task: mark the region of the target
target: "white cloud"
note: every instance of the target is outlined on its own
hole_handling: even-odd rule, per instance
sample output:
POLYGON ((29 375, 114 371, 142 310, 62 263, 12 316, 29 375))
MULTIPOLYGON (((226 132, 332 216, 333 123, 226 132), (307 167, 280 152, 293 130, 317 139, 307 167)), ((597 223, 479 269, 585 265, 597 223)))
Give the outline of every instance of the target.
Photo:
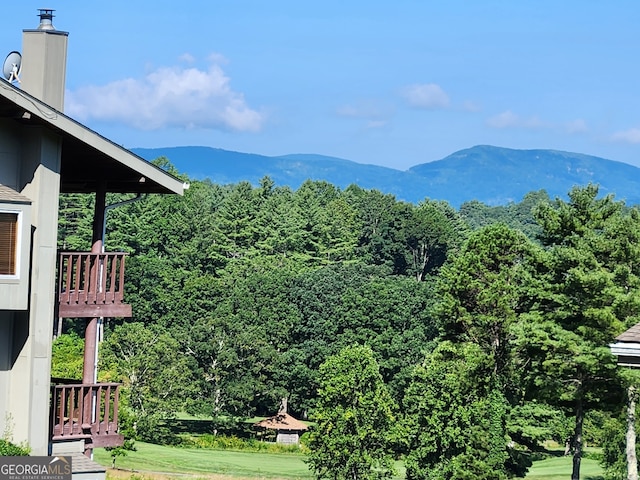
POLYGON ((513 113, 509 110, 488 118, 486 122, 489 127, 501 129, 512 128, 538 129, 547 126, 535 116, 529 117, 522 117, 513 113))
POLYGON ((336 112, 338 116, 353 118, 361 118, 369 116, 370 112, 368 111, 349 104, 350 105, 344 105, 337 108, 336 112))
POLYGON ((193 64, 196 60, 194 56, 192 55, 186 52, 180 56, 179 59, 183 62, 190 64, 193 64))
POLYGON ((466 101, 462 103, 462 109, 463 111, 472 112, 478 112, 482 110, 482 108, 480 104, 476 102, 472 101, 466 101))
POLYGON ((339 116, 352 118, 375 119, 383 119, 388 118, 393 115, 393 106, 383 102, 373 99, 365 99, 357 102, 341 106, 336 109, 336 114, 339 116))
POLYGON ((486 122, 488 126, 495 128, 507 128, 517 126, 519 119, 519 117, 510 111, 506 111, 488 118, 486 122))
POLYGON ((367 122, 366 127, 368 129, 376 129, 385 127, 388 123, 387 121, 383 120, 371 120, 367 122))
POLYGON ((568 122, 564 125, 566 131, 571 134, 578 133, 584 133, 590 131, 586 123, 583 119, 577 119, 572 121, 568 122))
POLYGON ((410 106, 418 108, 431 110, 438 109, 443 109, 448 107, 450 102, 449 98, 445 91, 438 85, 433 83, 427 84, 416 84, 405 87, 402 92, 402 96, 407 100, 410 106))
POLYGON ((222 54, 221 53, 213 52, 208 57, 208 61, 212 63, 220 65, 222 64, 226 64, 228 63, 228 59, 222 54))
MULTIPOLYGON (((206 71, 195 68, 167 67, 159 68, 138 79, 130 78, 120 80, 101 86, 89 86, 66 92, 66 101, 65 112, 71 116, 84 121, 91 119, 106 121, 120 122, 142 130, 154 130, 166 127, 200 128, 239 131, 260 131, 265 119, 264 115, 248 106, 242 93, 233 91, 230 86, 230 80, 217 63, 212 63, 206 71)), ((190 55, 184 54, 181 60, 189 61, 190 55)))
POLYGON ((386 126, 393 115, 394 110, 392 106, 373 100, 365 100, 355 104, 348 104, 341 106, 336 109, 336 114, 341 117, 366 120, 365 128, 369 129, 374 129, 386 126))
POLYGON ((610 138, 614 141, 626 143, 636 144, 640 143, 640 128, 632 128, 627 130, 614 133, 610 138))
POLYGON ((587 124, 583 119, 577 119, 563 123, 555 123, 543 121, 537 116, 532 116, 526 117, 518 115, 509 110, 490 117, 486 120, 486 124, 490 127, 498 129, 506 129, 511 128, 537 130, 553 130, 571 134, 575 134, 584 133, 589 131, 587 124))

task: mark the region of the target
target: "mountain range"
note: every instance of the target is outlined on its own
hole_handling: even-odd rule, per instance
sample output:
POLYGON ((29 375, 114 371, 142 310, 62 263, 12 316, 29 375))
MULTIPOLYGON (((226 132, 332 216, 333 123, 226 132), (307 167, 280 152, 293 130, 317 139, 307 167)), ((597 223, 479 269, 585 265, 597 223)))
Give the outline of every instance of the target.
POLYGON ((181 172, 196 180, 210 179, 214 183, 227 184, 248 181, 255 186, 263 176, 268 176, 278 185, 297 189, 305 180, 325 180, 343 189, 352 184, 394 195, 399 200, 416 203, 427 198, 447 201, 456 208, 466 201, 477 200, 489 205, 502 205, 520 201, 525 194, 531 191, 545 189, 551 197, 564 197, 574 185, 599 184, 601 194, 614 194, 617 200, 625 200, 629 205, 640 203, 640 168, 625 163, 582 154, 545 149, 521 150, 482 145, 458 151, 442 159, 414 166, 405 171, 374 165, 362 164, 339 158, 310 154, 294 154, 279 156, 266 156, 198 146, 155 148, 132 148, 133 152, 149 161, 163 155, 181 172))

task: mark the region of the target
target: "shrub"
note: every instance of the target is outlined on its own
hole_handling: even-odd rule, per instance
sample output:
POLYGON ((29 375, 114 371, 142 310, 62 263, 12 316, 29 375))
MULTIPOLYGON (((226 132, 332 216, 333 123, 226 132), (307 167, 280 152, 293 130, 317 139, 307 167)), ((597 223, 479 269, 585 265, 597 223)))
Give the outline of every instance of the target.
POLYGON ((259 452, 274 453, 304 453, 304 447, 297 445, 289 445, 279 444, 261 441, 254 439, 244 439, 234 436, 206 434, 199 436, 193 436, 183 437, 182 446, 209 449, 259 452))
POLYGON ((171 430, 167 423, 166 415, 159 413, 152 413, 145 415, 139 415, 135 417, 135 439, 146 442, 162 445, 174 445, 178 443, 179 439, 171 430))
POLYGON ((25 446, 19 446, 12 443, 4 439, 0 439, 0 456, 28 456, 30 453, 30 449, 25 446))

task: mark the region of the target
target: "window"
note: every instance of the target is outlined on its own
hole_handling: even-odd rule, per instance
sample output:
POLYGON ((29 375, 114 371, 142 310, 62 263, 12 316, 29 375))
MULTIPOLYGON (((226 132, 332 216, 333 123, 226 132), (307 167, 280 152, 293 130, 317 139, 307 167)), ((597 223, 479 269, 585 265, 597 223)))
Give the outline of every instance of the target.
POLYGON ((18 273, 17 269, 18 267, 18 213, 6 213, 2 212, 0 215, 0 275, 11 276, 16 276, 18 273))
MULTIPOLYGON (((29 258, 31 250, 31 203, 24 197, 26 201, 22 202, 22 198, 18 198, 18 202, 3 201, 2 194, 2 185, 0 185, 0 310, 27 310, 29 306, 29 258)), ((8 200, 16 198, 15 192, 8 200)))

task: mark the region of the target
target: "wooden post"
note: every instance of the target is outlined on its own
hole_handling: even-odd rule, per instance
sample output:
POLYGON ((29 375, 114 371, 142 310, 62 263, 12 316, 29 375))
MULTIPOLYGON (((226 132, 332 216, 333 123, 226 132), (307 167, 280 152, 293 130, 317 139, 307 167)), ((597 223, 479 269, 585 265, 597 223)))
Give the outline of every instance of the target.
MULTIPOLYGON (((83 371, 83 384, 92 384, 96 382, 96 371, 97 339, 98 317, 88 319, 85 332, 85 341, 83 371)), ((106 185, 102 182, 98 187, 96 192, 93 225, 92 244, 91 253, 102 254, 102 227, 105 213, 106 197, 106 185)), ((91 401, 85 402, 84 407, 86 413, 93 416, 93 406, 96 398, 92 398, 91 401)), ((92 448, 85 448, 85 455, 92 456, 92 448)), ((98 278, 100 271, 91 272, 92 278, 98 278)), ((92 269, 100 269, 99 262, 95 262, 92 269)))
MULTIPOLYGON (((85 342, 83 372, 83 383, 90 384, 95 382, 94 369, 95 358, 97 345, 96 341, 98 318, 92 318, 88 320, 85 332, 85 342)), ((102 228, 104 217, 106 198, 106 190, 104 185, 100 185, 96 194, 95 206, 93 224, 93 232, 91 253, 101 253, 102 249, 102 228)), ((99 264, 95 263, 92 268, 99 268, 99 264)), ((96 273, 94 278, 98 278, 96 273)))

